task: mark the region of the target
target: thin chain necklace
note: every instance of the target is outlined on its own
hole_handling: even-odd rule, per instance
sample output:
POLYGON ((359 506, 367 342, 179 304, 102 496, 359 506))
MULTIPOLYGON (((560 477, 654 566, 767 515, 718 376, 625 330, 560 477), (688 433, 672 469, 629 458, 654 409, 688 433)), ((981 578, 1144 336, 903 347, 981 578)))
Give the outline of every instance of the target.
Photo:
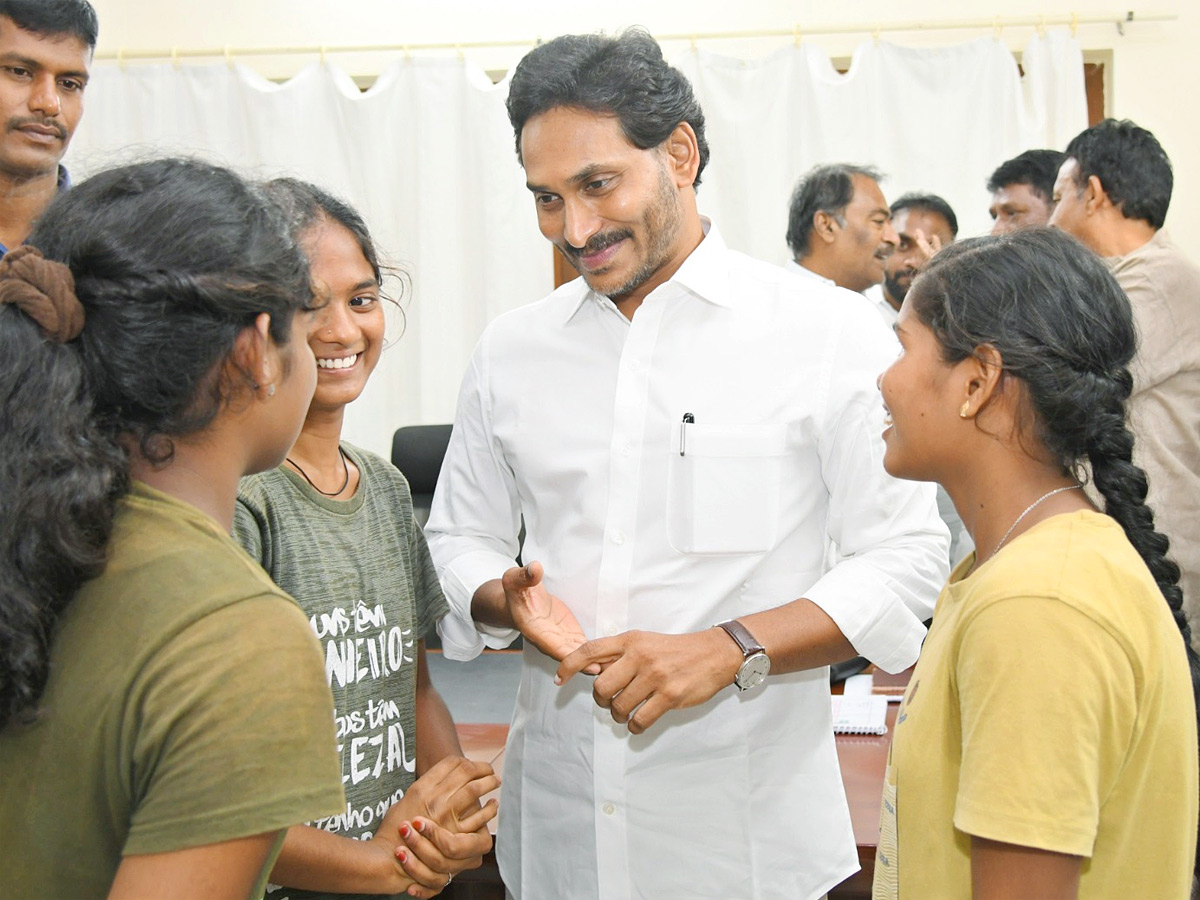
POLYGON ((328 497, 334 497, 339 495, 345 490, 349 483, 350 475, 347 459, 345 452, 339 444, 338 451, 343 467, 345 476, 341 487, 332 492, 327 492, 318 487, 302 468, 290 457, 286 458, 286 462, 293 466, 302 477, 319 493, 328 497))
POLYGON ((1027 515, 1044 501, 1057 494, 1070 490, 1081 489, 1083 485, 1075 484, 1054 489, 1044 494, 1033 502, 1020 514, 985 560, 991 560, 1006 542, 1016 528, 1027 515))

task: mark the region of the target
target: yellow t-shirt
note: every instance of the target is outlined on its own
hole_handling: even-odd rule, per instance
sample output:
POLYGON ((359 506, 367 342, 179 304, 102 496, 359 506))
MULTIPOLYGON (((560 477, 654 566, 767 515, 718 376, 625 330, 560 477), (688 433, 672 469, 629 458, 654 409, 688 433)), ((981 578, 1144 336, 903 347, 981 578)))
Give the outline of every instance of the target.
MULTIPOLYGON (((117 508, 105 572, 84 584, 61 615, 51 646, 50 674, 35 723, 11 722, 0 731, 0 806, 6 821, 0 894, 7 898, 105 897, 123 855, 165 852, 273 831, 342 809, 343 800, 330 695, 318 645, 303 613, 216 523, 191 506, 136 482, 117 508)), ((260 875, 260 892, 274 858, 272 853, 260 875)))
POLYGON ((1027 531, 967 578, 973 556, 959 566, 939 598, 933 624, 900 711, 888 765, 873 897, 930 900, 971 897, 970 836, 1084 857, 1079 898, 1188 898, 1196 844, 1198 793, 1197 733, 1193 695, 1183 640, 1152 577, 1114 519, 1083 510, 1049 518, 1027 531))

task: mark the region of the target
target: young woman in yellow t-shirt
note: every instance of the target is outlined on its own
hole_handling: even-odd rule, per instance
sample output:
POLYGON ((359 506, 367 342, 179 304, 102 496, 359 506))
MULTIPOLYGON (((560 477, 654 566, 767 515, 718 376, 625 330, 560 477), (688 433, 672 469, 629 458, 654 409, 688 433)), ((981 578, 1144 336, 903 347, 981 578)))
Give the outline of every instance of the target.
POLYGON ((1133 463, 1134 439, 1125 421, 1137 341, 1129 302, 1102 262, 1062 232, 1037 228, 1002 237, 967 240, 941 251, 914 283, 895 325, 903 353, 879 379, 888 421, 884 465, 893 476, 940 482, 953 500, 978 549, 950 575, 898 718, 885 788, 880 849, 875 868, 875 897, 1188 897, 1195 863, 1198 786, 1195 689, 1198 669, 1167 537, 1155 531, 1144 472, 1133 463), (1083 488, 1090 476, 1102 513, 1083 488))

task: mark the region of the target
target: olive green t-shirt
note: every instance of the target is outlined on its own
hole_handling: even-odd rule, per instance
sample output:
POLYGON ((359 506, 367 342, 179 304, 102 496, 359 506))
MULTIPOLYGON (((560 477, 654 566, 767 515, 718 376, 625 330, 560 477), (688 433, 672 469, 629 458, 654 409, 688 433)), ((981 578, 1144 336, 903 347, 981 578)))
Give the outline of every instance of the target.
MULTIPOLYGON (((335 748, 331 701, 317 645, 302 612, 216 524, 199 510, 137 482, 118 506, 105 573, 84 584, 61 616, 51 647, 50 674, 35 723, 11 723, 0 732, 0 813, 4 818, 2 894, 8 897, 101 897, 106 895, 123 856, 171 851, 275 831, 340 809, 343 797, 335 748)), ((259 893, 274 860, 273 853, 260 876, 259 893)))
POLYGON ((885 783, 873 895, 877 900, 930 900, 971 897, 971 837, 1082 857, 1079 900, 1127 898, 1186 899, 1190 892, 1198 813, 1197 723, 1184 640, 1151 574, 1115 520, 1090 510, 1052 516, 1029 529, 967 577, 974 556, 959 565, 939 599, 931 628, 898 715, 885 783))

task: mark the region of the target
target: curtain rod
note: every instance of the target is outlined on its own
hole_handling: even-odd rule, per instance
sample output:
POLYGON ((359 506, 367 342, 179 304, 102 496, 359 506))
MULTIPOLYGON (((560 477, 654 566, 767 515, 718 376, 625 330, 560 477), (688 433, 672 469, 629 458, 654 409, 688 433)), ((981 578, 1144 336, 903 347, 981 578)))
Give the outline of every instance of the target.
MULTIPOLYGON (((698 41, 791 37, 798 44, 803 37, 814 35, 870 34, 877 40, 883 32, 896 32, 993 29, 997 36, 1006 28, 1033 27, 1040 31, 1049 26, 1070 26, 1073 35, 1081 25, 1113 24, 1122 36, 1127 23, 1176 21, 1179 15, 1171 13, 1136 14, 1133 10, 1106 14, 1077 14, 945 20, 926 22, 901 21, 829 25, 807 27, 798 23, 791 28, 714 32, 694 32, 656 35, 658 41, 669 42, 689 41, 694 45, 698 41)), ((328 54, 433 51, 457 51, 514 47, 531 47, 544 42, 541 37, 525 39, 448 42, 249 47, 233 47, 186 49, 175 47, 164 50, 120 50, 96 54, 96 59, 123 62, 134 60, 179 60, 185 58, 222 58, 294 55, 318 55, 323 58, 328 54)))

